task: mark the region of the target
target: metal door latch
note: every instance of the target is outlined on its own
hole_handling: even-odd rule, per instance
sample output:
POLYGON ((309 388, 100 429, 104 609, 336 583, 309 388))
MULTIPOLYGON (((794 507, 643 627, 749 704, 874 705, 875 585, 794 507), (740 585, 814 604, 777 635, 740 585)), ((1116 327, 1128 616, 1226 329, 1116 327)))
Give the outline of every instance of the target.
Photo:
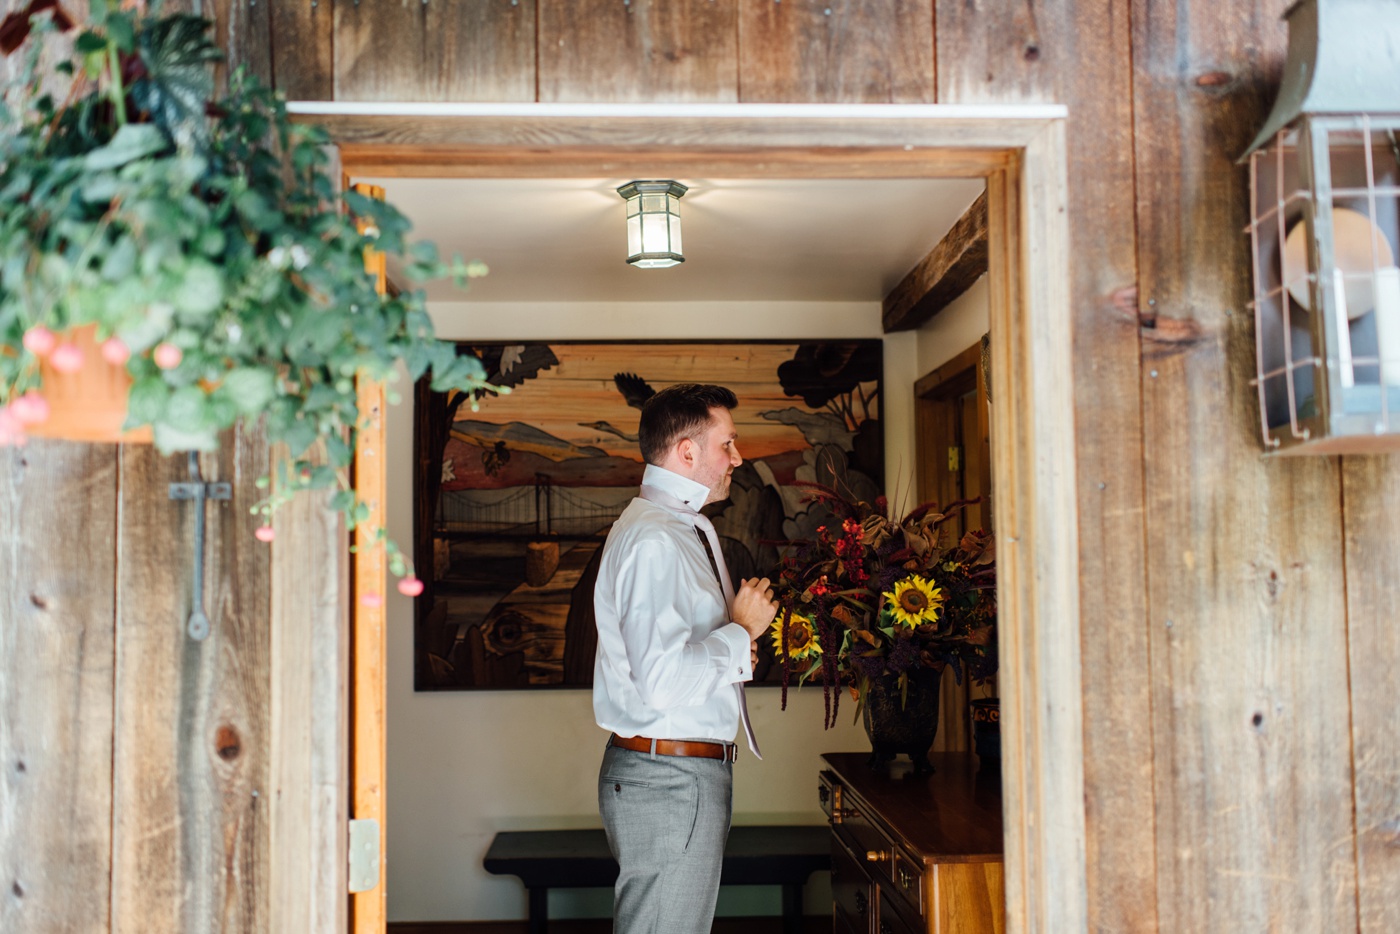
POLYGON ((196 502, 195 557, 192 599, 193 606, 188 621, 187 630, 189 637, 198 641, 208 637, 210 629, 210 623, 203 606, 203 581, 205 538, 205 500, 231 500, 231 483, 205 483, 201 475, 197 453, 192 451, 187 453, 191 482, 178 482, 169 484, 169 498, 173 500, 192 500, 196 502))

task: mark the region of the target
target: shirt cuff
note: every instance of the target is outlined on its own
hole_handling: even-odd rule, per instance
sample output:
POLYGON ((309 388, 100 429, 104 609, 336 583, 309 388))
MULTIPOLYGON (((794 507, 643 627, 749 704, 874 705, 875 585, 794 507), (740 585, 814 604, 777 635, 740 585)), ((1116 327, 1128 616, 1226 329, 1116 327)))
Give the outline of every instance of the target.
POLYGON ((730 683, 750 681, 753 676, 750 654, 750 647, 752 640, 747 631, 739 624, 731 622, 712 633, 729 647, 731 660, 728 671, 729 677, 730 683))

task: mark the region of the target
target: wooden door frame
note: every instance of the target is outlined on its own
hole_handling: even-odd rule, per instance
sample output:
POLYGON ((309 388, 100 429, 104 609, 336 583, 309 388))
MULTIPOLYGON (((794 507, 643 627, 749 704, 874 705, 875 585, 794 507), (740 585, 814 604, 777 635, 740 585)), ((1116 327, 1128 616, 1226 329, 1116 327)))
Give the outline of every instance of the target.
POLYGON ((983 177, 988 194, 992 397, 1002 402, 992 430, 998 537, 1007 931, 1077 932, 1087 928, 1079 614, 1079 575, 1068 238, 1065 108, 1057 105, 1008 106, 733 104, 414 104, 294 102, 288 108, 297 118, 326 126, 339 147, 345 173, 352 177, 610 177, 628 175, 800 178, 983 177))

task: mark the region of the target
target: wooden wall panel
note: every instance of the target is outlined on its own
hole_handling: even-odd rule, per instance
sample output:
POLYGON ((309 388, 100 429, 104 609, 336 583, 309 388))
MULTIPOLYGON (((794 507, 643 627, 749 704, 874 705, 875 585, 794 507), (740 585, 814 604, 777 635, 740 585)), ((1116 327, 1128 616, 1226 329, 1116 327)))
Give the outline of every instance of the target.
POLYGON ((750 102, 932 103, 934 98, 933 6, 926 0, 859 0, 837 4, 828 0, 750 0, 741 4, 739 18, 739 100, 750 102))
POLYGON ((1339 473, 1336 459, 1262 460, 1252 376, 1254 348, 1248 301, 1245 172, 1233 164, 1266 114, 1281 65, 1285 34, 1278 22, 1287 0, 1220 5, 1206 0, 1179 0, 1133 6, 1140 306, 1154 315, 1157 339, 1143 341, 1143 460, 1146 467, 1149 599, 1156 776, 1158 910, 1161 931, 1355 931, 1356 893, 1339 473))
POLYGON ((737 29, 737 0, 539 0, 539 100, 547 102, 578 101, 732 101, 738 100, 737 29))
POLYGON ((338 512, 326 508, 327 494, 299 496, 278 512, 274 525, 277 536, 272 555, 271 610, 273 648, 271 678, 272 781, 276 792, 271 797, 273 866, 270 930, 311 934, 344 934, 347 929, 347 881, 346 822, 348 818, 347 726, 348 612, 348 553, 344 528, 338 512))
POLYGON ((266 446, 225 435, 220 453, 202 458, 204 479, 231 481, 237 491, 234 503, 208 504, 205 606, 212 626, 208 639, 194 642, 185 633, 191 598, 195 503, 168 500, 168 483, 189 480, 185 455, 163 457, 149 447, 126 446, 121 453, 121 510, 118 528, 117 627, 114 780, 112 929, 155 932, 266 930, 270 867, 268 857, 268 718, 267 561, 265 548, 253 538, 247 508, 256 496, 252 481, 266 469, 266 446))
POLYGON ((110 888, 114 578, 117 492, 116 447, 35 441, 22 449, 0 449, 0 929, 10 934, 45 934, 56 931, 107 932, 110 888))
POLYGON ((1076 452, 1078 464, 1082 658, 1084 683, 1086 818, 1090 925, 1092 930, 1145 931, 1155 926, 1153 826, 1143 818, 1153 806, 1153 772, 1146 592, 1139 330, 1136 312, 1136 259, 1134 251, 1132 64, 1127 0, 1089 4, 1017 2, 1009 5, 937 0, 936 23, 939 103, 1061 102, 1068 105, 1070 263, 1075 349, 1076 452))
MULTIPOLYGON (((536 0, 367 0, 335 3, 334 94, 337 101, 535 101, 536 0)), ((593 55, 616 48, 613 37, 590 48, 593 55)))
MULTIPOLYGON (((188 0, 194 10, 214 22, 213 37, 226 56, 226 64, 218 69, 220 86, 226 81, 228 70, 242 65, 266 84, 272 84, 271 23, 270 15, 272 0, 264 0, 260 3, 247 0, 188 0)), ((310 0, 294 0, 294 2, 310 2, 310 0)))
POLYGON ((1357 839, 1359 934, 1377 934, 1400 930, 1400 732, 1400 693, 1396 689, 1396 671, 1400 669, 1400 628, 1397 624, 1395 585, 1400 556, 1397 550, 1400 533, 1400 459, 1389 457, 1348 457, 1342 459, 1343 502, 1345 507, 1345 557, 1350 661, 1353 761, 1357 839))
POLYGON ((291 100, 331 100, 334 94, 333 63, 334 4, 328 0, 265 0, 270 7, 270 57, 274 84, 291 100))

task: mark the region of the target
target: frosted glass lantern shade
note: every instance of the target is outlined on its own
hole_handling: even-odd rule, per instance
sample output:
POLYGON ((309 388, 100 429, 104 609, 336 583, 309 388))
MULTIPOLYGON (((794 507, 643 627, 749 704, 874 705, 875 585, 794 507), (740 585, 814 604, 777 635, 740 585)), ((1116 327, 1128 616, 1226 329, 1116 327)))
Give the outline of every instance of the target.
POLYGON ((681 240, 681 226, 678 205, 679 200, 688 190, 687 186, 675 181, 665 180, 631 181, 616 190, 626 202, 628 252, 627 263, 640 268, 664 268, 684 262, 681 240))

